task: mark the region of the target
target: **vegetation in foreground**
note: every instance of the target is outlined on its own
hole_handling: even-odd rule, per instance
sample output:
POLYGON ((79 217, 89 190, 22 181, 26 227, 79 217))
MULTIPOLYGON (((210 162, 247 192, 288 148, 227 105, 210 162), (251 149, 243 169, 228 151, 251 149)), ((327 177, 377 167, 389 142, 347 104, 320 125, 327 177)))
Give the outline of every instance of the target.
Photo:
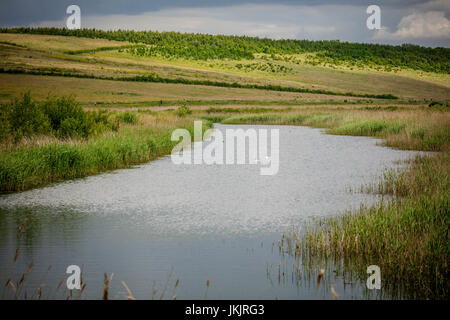
POLYGON ((32 100, 26 93, 22 100, 16 100, 7 106, 2 106, 2 118, 8 125, 3 128, 2 149, 0 155, 0 178, 3 192, 24 190, 60 180, 80 177, 147 161, 170 152, 174 144, 169 140, 172 130, 179 127, 191 129, 193 118, 206 119, 209 126, 212 122, 232 123, 305 125, 324 128, 332 134, 363 135, 384 138, 385 144, 399 148, 442 152, 436 156, 418 158, 407 171, 387 174, 377 189, 380 193, 393 196, 393 200, 344 216, 331 218, 309 227, 300 235, 291 235, 290 248, 304 260, 320 258, 344 261, 345 269, 358 270, 362 279, 366 279, 365 268, 369 264, 378 264, 382 270, 385 288, 393 293, 406 294, 410 297, 439 299, 448 297, 449 218, 450 119, 446 103, 433 103, 429 106, 410 109, 393 106, 370 106, 347 110, 338 108, 319 111, 314 106, 300 111, 286 107, 282 112, 271 108, 211 108, 194 112, 186 105, 174 110, 155 112, 150 110, 130 112, 90 112, 82 110, 71 98, 51 98, 39 103, 32 100), (19 115, 24 121, 16 123, 12 120, 19 115))
MULTIPOLYGON (((31 99, 30 94, 25 94, 22 100, 17 100, 6 106, 2 106, 2 134, 0 158, 0 192, 20 191, 45 185, 52 182, 82 177, 149 161, 170 153, 176 142, 171 141, 171 133, 176 128, 185 128, 193 132, 193 123, 189 119, 168 113, 161 114, 143 113, 138 116, 136 112, 117 113, 104 111, 84 111, 73 99, 65 97, 55 99, 51 98, 42 103, 38 103, 31 99)), ((183 109, 183 113, 189 112, 183 109)))
POLYGON ((365 282, 367 278, 366 268, 370 265, 377 265, 381 268, 382 289, 389 293, 391 297, 415 299, 449 299, 449 290, 450 206, 450 153, 444 153, 433 157, 417 157, 408 169, 404 171, 386 173, 383 181, 379 185, 377 191, 383 194, 394 196, 388 203, 382 201, 371 207, 362 206, 358 212, 324 219, 319 222, 309 225, 300 233, 290 233, 283 237, 282 249, 302 259, 304 264, 317 263, 325 263, 329 259, 341 266, 343 271, 354 270, 361 281, 365 282))
MULTIPOLYGON (((381 194, 393 197, 387 203, 383 200, 373 207, 363 207, 357 212, 321 220, 306 226, 305 230, 284 235, 280 243, 281 249, 292 254, 305 264, 326 263, 327 258, 333 260, 335 264, 343 264, 342 272, 356 271, 362 281, 367 280, 366 267, 373 264, 380 266, 382 274, 383 288, 391 297, 429 299, 449 299, 450 218, 450 119, 448 106, 444 103, 431 103, 428 107, 411 110, 403 110, 396 107, 368 107, 350 112, 337 110, 318 113, 314 110, 286 113, 249 113, 242 115, 234 110, 221 109, 217 113, 211 108, 206 119, 224 123, 307 125, 326 129, 328 133, 348 135, 369 136, 384 138, 384 144, 395 148, 429 151, 441 151, 438 155, 418 156, 408 169, 396 172, 388 171, 377 187, 372 189, 381 194)), ((293 268, 299 272, 302 268, 293 268)))
MULTIPOLYGON (((104 274, 103 288, 101 296, 93 297, 88 297, 85 290, 87 285, 82 276, 80 280, 80 289, 70 290, 65 284, 66 276, 65 274, 55 288, 50 287, 44 283, 40 283, 39 287, 30 289, 27 281, 35 266, 33 262, 29 263, 24 271, 18 271, 18 265, 23 255, 21 255, 22 249, 19 241, 28 230, 28 220, 26 217, 17 229, 16 236, 18 243, 14 250, 14 254, 10 261, 5 261, 2 265, 0 271, 0 283, 6 283, 0 287, 0 299, 7 300, 17 300, 21 299, 26 300, 56 299, 65 300, 100 299, 104 300, 117 299, 119 293, 114 292, 114 297, 111 297, 111 283, 114 276, 114 272, 109 275, 104 274)), ((168 286, 171 280, 173 269, 168 273, 167 279, 163 287, 157 289, 153 283, 151 300, 177 299, 176 290, 180 284, 180 279, 175 280, 172 288, 168 286)), ((125 289, 126 293, 119 294, 128 300, 136 300, 125 281, 121 281, 121 285, 125 289)), ((210 283, 209 278, 206 282, 205 299, 207 298, 207 294, 210 283)), ((48 271, 52 270, 52 266, 48 266, 48 271)))

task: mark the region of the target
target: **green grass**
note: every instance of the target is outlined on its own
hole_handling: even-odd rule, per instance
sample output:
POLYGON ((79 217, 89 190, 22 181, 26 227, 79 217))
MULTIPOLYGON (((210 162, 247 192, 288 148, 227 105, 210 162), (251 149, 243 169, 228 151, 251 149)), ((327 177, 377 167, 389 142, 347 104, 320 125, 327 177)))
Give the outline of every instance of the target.
MULTIPOLYGON (((375 111, 383 111, 381 110, 395 111, 404 108, 403 106, 379 106, 385 104, 391 104, 393 101, 385 100, 371 100, 367 99, 349 100, 320 100, 316 101, 304 100, 239 100, 235 99, 225 100, 194 100, 187 99, 183 100, 163 100, 153 101, 131 102, 106 102, 84 103, 83 105, 88 107, 123 108, 155 107, 174 106, 185 104, 191 106, 212 106, 206 111, 209 113, 253 113, 271 111, 281 112, 293 109, 288 107, 300 106, 317 106, 330 105, 334 106, 359 105, 374 105, 373 107, 369 106, 361 107, 357 107, 362 110, 375 111), (262 106, 260 107, 244 108, 224 107, 228 105, 235 106, 262 106), (277 109, 267 106, 284 106, 288 108, 278 108, 277 109)), ((425 103, 422 101, 413 100, 407 101, 399 100, 394 103, 401 105, 419 105, 425 103)))
POLYGON ((93 48, 76 50, 69 50, 64 52, 64 53, 72 55, 75 55, 89 53, 93 53, 103 51, 120 50, 133 48, 140 45, 124 45, 122 46, 109 46, 93 48))
POLYGON ((406 128, 406 123, 398 121, 386 120, 382 120, 373 119, 369 120, 347 121, 338 127, 328 130, 328 133, 335 134, 343 135, 364 136, 384 136, 390 134, 396 134, 400 132, 406 128))
POLYGON ((339 135, 370 136, 384 139, 383 144, 392 147, 409 150, 438 151, 446 151, 450 149, 450 115, 447 111, 435 110, 423 110, 389 109, 383 108, 376 112, 364 110, 338 110, 323 112, 316 112, 311 108, 300 113, 294 110, 287 110, 275 113, 273 109, 267 109, 268 113, 263 113, 263 110, 258 110, 261 114, 249 114, 253 111, 247 112, 243 109, 237 109, 234 113, 245 113, 237 115, 232 115, 226 110, 217 114, 216 119, 225 124, 257 124, 280 125, 298 125, 325 128, 327 133, 339 135))
MULTIPOLYGON (((110 78, 145 76, 156 73, 161 79, 207 81, 218 83, 259 85, 260 86, 271 85, 283 87, 326 91, 344 94, 349 91, 356 94, 367 94, 376 95, 391 94, 405 100, 412 99, 421 100, 428 99, 448 100, 448 74, 415 72, 409 73, 405 71, 400 73, 363 70, 356 71, 339 67, 311 66, 302 58, 305 54, 282 56, 276 55, 258 54, 254 60, 220 60, 206 61, 183 58, 141 57, 127 53, 125 49, 120 49, 122 45, 129 46, 131 42, 118 42, 107 40, 62 36, 0 33, 0 39, 7 44, 0 44, 4 58, 0 67, 8 70, 19 69, 26 72, 40 72, 44 74, 57 73, 66 75, 75 74, 86 76, 96 76, 110 78), (249 72, 233 67, 246 62, 261 64, 272 64, 285 67, 292 71, 265 71, 257 70, 249 72), (77 56, 68 54, 80 50, 77 56), (8 43, 19 45, 15 46, 8 43)), ((151 100, 152 93, 147 91, 144 96, 132 99, 123 97, 122 101, 136 101, 151 100)), ((297 100, 316 100, 322 97, 306 97, 313 94, 294 95, 297 100)), ((345 96, 323 97, 324 100, 344 100, 345 96)), ((118 91, 127 91, 133 84, 122 85, 118 91)), ((171 98, 158 93, 154 100, 171 98)), ((117 97, 111 97, 110 102, 118 101, 117 97)), ((210 99, 224 99, 218 96, 214 97, 210 95, 210 99)), ((273 100, 278 100, 277 94, 273 94, 273 100)), ((209 86, 210 91, 215 91, 213 86, 209 86)), ((78 96, 78 90, 72 90, 78 96)), ((256 91, 255 95, 259 97, 260 93, 256 91)), ((91 101, 100 101, 95 97, 91 101)))
POLYGON ((131 124, 136 124, 138 121, 138 112, 128 111, 124 112, 121 112, 116 114, 115 118, 120 122, 131 124))
MULTIPOLYGON (((125 128, 114 134, 106 134, 101 137, 92 139, 86 142, 81 141, 72 143, 59 141, 42 146, 20 147, 10 152, 0 153, 0 192, 7 192, 20 191, 45 185, 52 182, 83 177, 110 170, 127 167, 152 160, 166 154, 170 153, 175 143, 170 140, 174 126, 163 129, 143 128, 125 128)), ((185 126, 189 130, 194 130, 189 126, 185 126)))
POLYGON ((281 115, 275 114, 263 114, 259 115, 251 115, 239 116, 231 117, 224 119, 222 123, 227 124, 271 124, 276 123, 281 119, 281 115))
POLYGON ((259 114, 257 113, 278 112, 287 112, 292 111, 292 108, 282 108, 277 109, 268 107, 264 108, 257 108, 253 107, 247 108, 228 108, 222 107, 224 108, 216 107, 211 107, 206 110, 206 114, 223 113, 231 114, 238 113, 249 113, 253 114, 254 113, 259 114))
POLYGON ((198 116, 198 119, 203 120, 205 120, 212 124, 215 123, 220 123, 224 121, 229 116, 221 115, 208 115, 206 116, 198 116))
POLYGON ((179 117, 185 117, 192 114, 192 110, 188 107, 185 105, 182 106, 175 110, 175 114, 179 117))
POLYGON ((366 267, 373 264, 380 266, 383 289, 394 297, 429 299, 448 299, 450 293, 449 280, 450 238, 449 234, 450 218, 450 153, 445 153, 432 157, 418 157, 406 171, 396 172, 388 172, 379 186, 378 192, 395 196, 387 204, 383 201, 371 207, 361 207, 359 211, 341 216, 324 219, 314 224, 306 226, 303 233, 288 234, 289 242, 296 244, 288 250, 302 257, 305 263, 315 260, 324 262, 330 258, 336 263, 343 263, 346 270, 356 271, 356 276, 362 281, 367 280, 366 267))
POLYGON ((165 113, 158 115, 129 111, 120 113, 104 111, 84 111, 73 98, 67 97, 56 98, 52 97, 41 103, 34 101, 27 92, 21 100, 17 99, 10 104, 1 106, 0 115, 2 123, 0 146, 0 193, 21 191, 62 180, 78 178, 149 161, 165 154, 169 154, 176 143, 171 141, 172 131, 177 128, 186 128, 193 134, 193 119, 183 119, 190 111, 186 106, 182 117, 165 113), (108 126, 109 122, 115 126, 108 126))

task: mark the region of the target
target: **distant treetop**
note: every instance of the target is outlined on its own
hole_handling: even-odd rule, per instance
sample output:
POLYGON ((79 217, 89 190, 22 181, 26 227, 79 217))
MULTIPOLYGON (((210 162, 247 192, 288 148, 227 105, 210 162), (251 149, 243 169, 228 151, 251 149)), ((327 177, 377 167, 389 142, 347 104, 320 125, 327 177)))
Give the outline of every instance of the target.
POLYGON ((124 30, 108 31, 89 29, 71 30, 59 28, 1 28, 0 33, 23 33, 97 38, 145 44, 141 47, 133 47, 129 49, 133 54, 142 55, 153 55, 200 60, 217 59, 254 59, 254 54, 265 54, 276 55, 313 53, 315 58, 329 63, 364 64, 377 65, 390 68, 407 68, 429 72, 450 73, 450 48, 430 48, 407 44, 398 46, 375 44, 342 42, 338 40, 324 40, 318 41, 285 39, 281 40, 243 36, 234 36, 199 34, 190 33, 124 30))

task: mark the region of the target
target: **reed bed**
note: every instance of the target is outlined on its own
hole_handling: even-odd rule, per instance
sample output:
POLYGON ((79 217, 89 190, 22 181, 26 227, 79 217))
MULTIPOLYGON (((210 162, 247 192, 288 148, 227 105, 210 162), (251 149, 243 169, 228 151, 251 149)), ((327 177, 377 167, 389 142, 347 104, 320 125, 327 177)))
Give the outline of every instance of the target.
MULTIPOLYGON (((106 300, 116 299, 137 300, 125 281, 121 281, 122 286, 126 292, 120 291, 112 290, 111 284, 114 278, 114 273, 108 274, 104 273, 103 287, 101 291, 101 295, 88 297, 86 290, 87 284, 84 279, 83 270, 81 271, 80 289, 67 289, 66 282, 68 275, 64 274, 59 282, 55 287, 45 284, 45 279, 53 271, 51 266, 48 267, 45 275, 41 278, 41 282, 39 286, 30 285, 27 281, 33 276, 32 274, 36 268, 34 262, 25 264, 26 257, 22 254, 21 240, 26 234, 28 228, 33 229, 27 219, 24 219, 16 231, 16 239, 17 243, 14 249, 13 254, 9 261, 5 261, 0 267, 0 300, 39 300, 43 299, 72 300, 97 299, 106 300)), ((172 267, 163 286, 157 289, 154 283, 152 290, 152 300, 157 298, 161 300, 171 299, 176 300, 177 296, 176 291, 180 284, 180 279, 172 280, 173 269, 172 267)), ((208 289, 210 280, 208 278, 206 287, 205 296, 208 289)))
POLYGON ((381 267, 382 289, 393 297, 420 299, 448 299, 450 291, 449 283, 450 213, 450 153, 443 153, 436 156, 418 156, 407 170, 395 172, 390 171, 385 174, 383 180, 376 192, 394 197, 388 201, 382 201, 371 207, 361 206, 359 211, 306 224, 301 232, 294 232, 283 235, 279 248, 297 256, 306 264, 325 263, 328 259, 337 264, 343 263, 346 270, 355 270, 357 278, 364 282, 367 278, 366 269, 369 265, 377 265, 381 267))
MULTIPOLYGON (((28 220, 26 218, 19 227, 17 231, 16 236, 18 242, 11 260, 1 266, 0 273, 0 283, 3 283, 0 287, 0 300, 39 300, 43 299, 72 300, 98 299, 105 300, 117 299, 136 300, 131 290, 125 282, 121 280, 121 284, 125 291, 112 291, 111 287, 114 277, 114 273, 108 274, 104 274, 103 286, 100 296, 87 297, 86 288, 87 285, 84 279, 82 271, 81 276, 80 289, 68 289, 66 286, 66 276, 65 274, 56 287, 49 286, 42 282, 37 288, 28 285, 27 281, 34 269, 35 263, 31 262, 24 271, 20 271, 19 262, 18 261, 22 251, 19 240, 24 235, 28 220)), ((172 280, 173 266, 168 273, 166 280, 161 288, 157 288, 154 281, 151 300, 177 300, 177 289, 180 285, 180 279, 172 280)), ((210 278, 206 280, 204 299, 207 299, 207 293, 210 286, 210 278)), ((47 276, 53 269, 50 265, 47 270, 47 276)))
POLYGON ((305 109, 300 112, 293 110, 289 112, 275 113, 271 111, 266 113, 230 115, 217 113, 212 117, 226 124, 259 124, 282 125, 300 125, 326 129, 326 133, 340 135, 370 136, 384 139, 383 144, 397 149, 431 151, 450 151, 450 110, 438 110, 425 107, 409 109, 382 108, 376 111, 364 109, 323 109, 319 111, 315 108, 305 109))
POLYGON ((108 131, 88 139, 80 139, 74 138, 62 139, 52 136, 46 135, 27 137, 15 144, 2 145, 0 156, 0 192, 8 192, 21 191, 59 181, 83 177, 115 169, 123 168, 149 161, 170 153, 176 142, 171 141, 171 132, 177 128, 185 128, 193 132, 193 119, 181 118, 167 112, 156 115, 131 113, 119 116, 123 122, 117 131, 108 131))
POLYGON ((449 299, 450 217, 450 115, 448 107, 437 109, 430 106, 412 109, 394 108, 339 110, 322 110, 312 109, 292 112, 285 114, 266 113, 262 114, 241 114, 223 119, 222 123, 245 124, 301 125, 322 128, 328 133, 342 135, 369 136, 382 138, 384 145, 400 149, 431 151, 440 151, 434 155, 418 156, 406 170, 385 172, 379 184, 368 190, 384 195, 389 195, 390 201, 381 200, 377 205, 369 207, 361 206, 359 211, 306 224, 301 232, 295 232, 284 234, 279 244, 281 251, 291 253, 304 263, 310 265, 324 263, 328 260, 338 265, 343 265, 341 269, 342 274, 354 271, 361 281, 367 280, 366 267, 373 264, 380 266, 382 272, 383 290, 393 297, 428 299, 449 299))

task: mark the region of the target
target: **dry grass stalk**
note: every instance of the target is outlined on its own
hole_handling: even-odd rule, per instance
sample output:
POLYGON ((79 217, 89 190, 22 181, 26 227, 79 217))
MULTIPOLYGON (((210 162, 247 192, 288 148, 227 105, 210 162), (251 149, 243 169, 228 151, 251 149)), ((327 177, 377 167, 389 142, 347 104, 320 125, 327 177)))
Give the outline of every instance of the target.
POLYGON ((318 276, 317 282, 317 286, 319 287, 322 279, 323 279, 323 274, 324 276, 325 270, 323 269, 321 269, 318 276))
POLYGON ((339 296, 334 289, 334 287, 331 287, 331 293, 333 297, 334 300, 338 300, 339 296))
POLYGON ((108 296, 109 290, 109 286, 114 274, 115 273, 110 273, 112 274, 108 277, 106 273, 104 275, 104 284, 103 295, 102 299, 105 300, 109 300, 109 294, 108 296))
POLYGON ((206 282, 206 288, 204 298, 205 300, 207 297, 208 289, 210 285, 210 279, 208 278, 206 282))
POLYGON ((136 300, 132 294, 130 289, 128 287, 124 281, 121 282, 124 287, 126 290, 128 294, 127 299, 128 300, 136 300))

